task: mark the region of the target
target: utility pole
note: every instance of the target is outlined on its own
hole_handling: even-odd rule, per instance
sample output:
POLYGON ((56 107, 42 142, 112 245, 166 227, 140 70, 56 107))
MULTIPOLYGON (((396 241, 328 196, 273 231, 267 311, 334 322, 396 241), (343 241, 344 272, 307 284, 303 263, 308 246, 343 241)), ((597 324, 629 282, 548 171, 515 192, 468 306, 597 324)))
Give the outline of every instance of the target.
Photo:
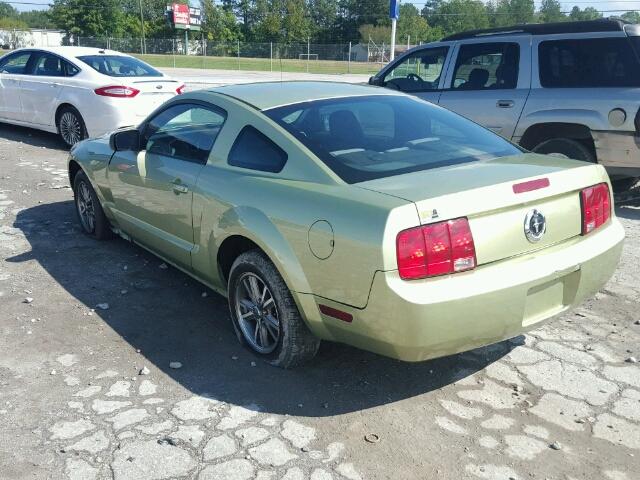
POLYGON ((390 57, 390 61, 393 61, 395 56, 396 32, 397 20, 399 16, 399 0, 390 0, 389 16, 391 20, 391 36, 390 57))
POLYGON ((141 54, 145 54, 145 41, 144 22, 142 0, 139 0, 139 4, 141 23, 141 30, 142 34, 141 41, 141 54))
POLYGON ((390 56, 390 61, 393 61, 395 56, 395 45, 396 29, 397 19, 392 17, 391 22, 391 35, 390 56))

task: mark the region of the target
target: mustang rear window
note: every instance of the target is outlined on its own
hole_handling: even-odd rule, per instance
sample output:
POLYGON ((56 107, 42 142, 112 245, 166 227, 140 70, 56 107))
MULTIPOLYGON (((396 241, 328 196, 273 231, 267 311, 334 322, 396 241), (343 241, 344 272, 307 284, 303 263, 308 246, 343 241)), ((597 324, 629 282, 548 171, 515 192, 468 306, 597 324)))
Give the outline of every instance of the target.
POLYGON ((85 63, 95 70, 105 75, 113 77, 161 77, 162 73, 145 63, 136 58, 120 55, 86 55, 77 57, 77 58, 85 63))
POLYGON ((390 95, 375 95, 361 97, 321 100, 290 105, 267 110, 263 112, 277 122, 300 141, 347 183, 354 183, 406 173, 500 157, 521 154, 522 150, 497 135, 458 115, 423 101, 410 97, 390 95))

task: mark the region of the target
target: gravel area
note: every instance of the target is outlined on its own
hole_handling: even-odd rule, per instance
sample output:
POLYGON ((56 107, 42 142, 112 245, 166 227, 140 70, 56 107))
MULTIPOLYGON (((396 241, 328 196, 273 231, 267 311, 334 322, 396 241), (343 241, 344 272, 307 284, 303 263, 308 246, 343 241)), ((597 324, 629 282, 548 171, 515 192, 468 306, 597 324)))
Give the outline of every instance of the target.
POLYGON ((628 234, 622 261, 614 277, 593 299, 529 334, 472 352, 415 364, 402 363, 337 344, 324 343, 314 363, 288 372, 264 364, 239 346, 229 321, 225 300, 143 250, 122 240, 95 242, 82 234, 77 224, 66 169, 66 153, 56 136, 0 123, 0 465, 1 479, 208 479, 312 479, 475 479, 632 480, 640 478, 640 345, 640 189, 616 208, 628 234))

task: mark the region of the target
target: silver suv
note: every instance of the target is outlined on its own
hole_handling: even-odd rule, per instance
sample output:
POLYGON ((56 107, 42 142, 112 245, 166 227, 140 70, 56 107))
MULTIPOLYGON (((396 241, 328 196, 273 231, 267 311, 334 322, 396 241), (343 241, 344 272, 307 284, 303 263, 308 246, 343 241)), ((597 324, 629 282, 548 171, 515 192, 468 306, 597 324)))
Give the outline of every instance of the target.
POLYGON ((554 153, 581 160, 603 164, 620 187, 631 186, 640 174, 640 26, 615 19, 603 19, 593 21, 521 25, 504 28, 464 32, 409 50, 370 79, 368 83, 410 93, 464 115, 529 150, 540 153, 554 153))

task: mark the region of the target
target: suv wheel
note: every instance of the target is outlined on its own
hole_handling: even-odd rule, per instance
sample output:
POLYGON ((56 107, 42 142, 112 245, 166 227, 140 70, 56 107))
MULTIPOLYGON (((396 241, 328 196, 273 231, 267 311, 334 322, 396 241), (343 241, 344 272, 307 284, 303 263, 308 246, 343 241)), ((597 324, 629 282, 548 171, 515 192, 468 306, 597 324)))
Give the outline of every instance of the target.
POLYGON ((235 261, 231 269, 228 286, 230 313, 234 328, 240 342, 259 356, 273 365, 284 368, 294 367, 314 357, 321 342, 309 330, 298 310, 294 300, 284 281, 273 264, 262 252, 255 250, 240 255, 235 261))
POLYGON ((596 159, 594 153, 587 146, 576 140, 564 138, 557 138, 553 139, 547 140, 539 144, 532 149, 533 152, 541 154, 559 154, 572 159, 579 160, 592 163, 596 163, 596 159))

